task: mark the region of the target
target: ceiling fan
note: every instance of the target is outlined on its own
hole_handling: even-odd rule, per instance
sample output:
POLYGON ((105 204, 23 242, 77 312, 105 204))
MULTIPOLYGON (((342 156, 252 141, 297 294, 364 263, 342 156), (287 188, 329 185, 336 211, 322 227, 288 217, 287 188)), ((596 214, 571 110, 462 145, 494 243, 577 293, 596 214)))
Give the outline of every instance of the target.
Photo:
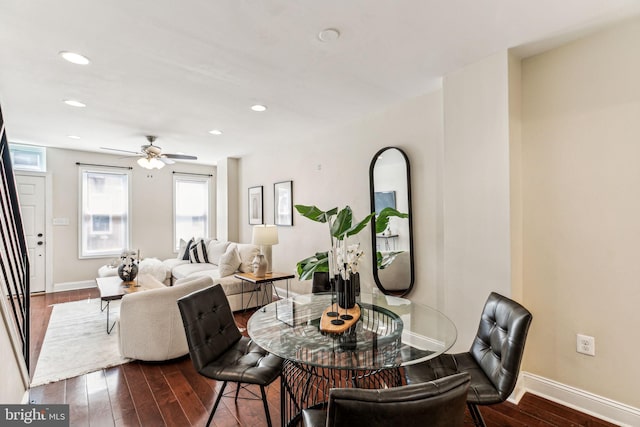
POLYGON ((127 153, 136 155, 141 157, 137 162, 141 167, 148 169, 161 169, 166 164, 171 164, 175 163, 173 159, 186 160, 197 160, 196 156, 180 154, 174 154, 162 153, 162 148, 153 144, 157 137, 152 135, 147 135, 146 138, 149 144, 142 145, 140 152, 103 147, 100 149, 127 153))

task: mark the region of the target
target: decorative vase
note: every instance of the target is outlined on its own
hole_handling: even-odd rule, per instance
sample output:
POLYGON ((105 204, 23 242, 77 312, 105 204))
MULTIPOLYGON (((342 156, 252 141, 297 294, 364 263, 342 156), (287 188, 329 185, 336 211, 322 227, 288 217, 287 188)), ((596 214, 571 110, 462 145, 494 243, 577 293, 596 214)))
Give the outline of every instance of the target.
POLYGON ((343 279, 341 275, 337 276, 336 288, 338 304, 340 308, 349 309, 354 307, 356 303, 356 296, 359 290, 360 280, 359 273, 352 273, 347 280, 343 279))
POLYGON ((122 264, 118 267, 118 276, 125 282, 129 282, 133 281, 136 277, 138 273, 138 267, 135 263, 130 265, 130 269, 129 271, 125 271, 125 266, 126 265, 122 264))
POLYGON ((266 275, 267 266, 267 262, 264 255, 262 254, 257 254, 254 259, 252 264, 253 266, 253 273, 255 277, 265 277, 266 275))

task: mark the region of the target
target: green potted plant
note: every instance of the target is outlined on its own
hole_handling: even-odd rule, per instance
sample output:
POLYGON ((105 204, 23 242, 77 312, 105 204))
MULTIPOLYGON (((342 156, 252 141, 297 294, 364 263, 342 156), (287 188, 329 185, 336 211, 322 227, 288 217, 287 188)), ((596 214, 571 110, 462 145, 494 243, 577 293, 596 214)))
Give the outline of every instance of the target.
MULTIPOLYGON (((331 248, 336 248, 341 241, 362 231, 375 216, 375 223, 376 233, 382 233, 387 227, 391 217, 407 218, 408 214, 400 212, 390 207, 384 208, 376 217, 374 212, 369 214, 360 221, 354 220, 352 210, 348 205, 340 210, 336 208, 324 211, 315 206, 295 205, 295 209, 303 216, 313 221, 328 224, 331 248)), ((297 272, 301 280, 311 279, 316 272, 329 272, 329 251, 317 252, 313 255, 297 262, 297 272)), ((377 257, 378 268, 383 268, 390 264, 399 252, 392 252, 384 256, 378 252, 377 257)))

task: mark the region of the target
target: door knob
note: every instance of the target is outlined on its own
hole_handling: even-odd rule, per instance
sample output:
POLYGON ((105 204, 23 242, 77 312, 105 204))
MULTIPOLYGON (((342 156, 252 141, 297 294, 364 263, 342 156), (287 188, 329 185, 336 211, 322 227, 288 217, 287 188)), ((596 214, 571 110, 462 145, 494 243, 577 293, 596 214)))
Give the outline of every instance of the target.
POLYGON ((42 245, 45 243, 43 241, 39 241, 38 240, 37 245, 42 245))

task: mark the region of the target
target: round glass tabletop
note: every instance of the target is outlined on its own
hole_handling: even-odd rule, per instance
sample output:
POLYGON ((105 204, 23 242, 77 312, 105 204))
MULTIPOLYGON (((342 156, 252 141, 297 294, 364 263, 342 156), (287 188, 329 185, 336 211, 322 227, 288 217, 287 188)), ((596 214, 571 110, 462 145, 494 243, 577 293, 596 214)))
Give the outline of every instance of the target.
POLYGON ((266 350, 285 359, 313 366, 341 369, 376 370, 409 365, 431 359, 448 350, 454 343, 457 337, 457 331, 452 321, 435 309, 401 298, 380 294, 361 294, 359 301, 361 316, 354 326, 342 333, 337 334, 325 333, 320 330, 320 320, 323 312, 332 304, 332 294, 305 294, 273 302, 255 312, 248 322, 248 333, 255 342, 266 350))

